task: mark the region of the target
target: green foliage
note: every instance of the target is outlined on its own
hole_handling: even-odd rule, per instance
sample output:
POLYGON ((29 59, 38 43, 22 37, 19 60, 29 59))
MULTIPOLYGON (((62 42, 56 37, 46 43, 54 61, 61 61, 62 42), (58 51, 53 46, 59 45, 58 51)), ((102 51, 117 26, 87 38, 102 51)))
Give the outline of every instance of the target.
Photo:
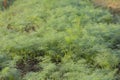
POLYGON ((116 72, 115 71, 111 71, 106 69, 98 69, 94 70, 94 68, 87 67, 90 65, 87 65, 85 60, 84 59, 82 60, 77 61, 79 62, 74 63, 73 61, 69 61, 66 63, 61 64, 57 66, 55 66, 55 65, 51 63, 47 64, 44 63, 45 68, 46 69, 41 72, 33 73, 29 73, 25 76, 24 80, 34 80, 32 79, 41 80, 47 79, 52 80, 62 80, 60 79, 65 80, 90 80, 88 79, 95 80, 113 80, 114 76, 112 75, 116 72))
POLYGON ((95 62, 100 66, 108 69, 112 69, 114 67, 118 64, 118 59, 115 55, 105 52, 107 53, 98 54, 95 59, 95 62), (111 65, 111 63, 112 63, 112 64, 111 65))
POLYGON ((94 8, 90 0, 50 0, 31 0, 33 1, 25 0, 16 0, 8 9, 4 11, 0 11, 0 80, 115 80, 116 77, 120 77, 115 73, 119 72, 119 68, 117 67, 119 63, 120 57, 119 59, 120 53, 120 39, 119 34, 120 26, 119 28, 120 23, 114 24, 112 16, 108 10, 98 8, 94 8))
POLYGON ((20 73, 17 69, 6 67, 1 71, 0 76, 0 80, 20 80, 20 73))

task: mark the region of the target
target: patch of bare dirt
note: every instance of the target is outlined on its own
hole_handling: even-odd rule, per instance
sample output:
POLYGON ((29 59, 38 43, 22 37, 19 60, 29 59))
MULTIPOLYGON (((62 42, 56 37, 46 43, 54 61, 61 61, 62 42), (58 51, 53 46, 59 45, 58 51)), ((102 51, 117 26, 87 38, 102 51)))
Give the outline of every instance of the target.
POLYGON ((31 72, 37 72, 43 69, 39 66, 38 65, 39 61, 36 59, 31 59, 25 60, 21 59, 17 61, 16 64, 16 68, 20 70, 22 74, 23 77, 26 73, 31 72))
POLYGON ((120 0, 92 0, 92 1, 96 7, 100 7, 107 8, 114 14, 120 14, 120 0))

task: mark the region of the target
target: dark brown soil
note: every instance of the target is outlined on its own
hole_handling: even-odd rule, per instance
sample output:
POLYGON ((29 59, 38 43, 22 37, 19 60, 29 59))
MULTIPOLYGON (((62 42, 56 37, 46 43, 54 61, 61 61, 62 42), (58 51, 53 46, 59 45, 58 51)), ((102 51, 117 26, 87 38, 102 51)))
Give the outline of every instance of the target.
POLYGON ((26 73, 31 72, 37 72, 43 69, 38 65, 39 61, 36 59, 30 59, 26 60, 20 59, 20 60, 16 62, 16 68, 20 70, 22 74, 23 77, 26 73))

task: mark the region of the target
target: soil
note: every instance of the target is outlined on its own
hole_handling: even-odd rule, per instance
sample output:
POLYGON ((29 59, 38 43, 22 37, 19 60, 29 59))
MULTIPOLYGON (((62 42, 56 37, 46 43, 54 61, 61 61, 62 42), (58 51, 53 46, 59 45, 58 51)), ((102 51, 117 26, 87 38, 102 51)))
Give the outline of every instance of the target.
POLYGON ((16 62, 16 68, 20 70, 22 74, 23 77, 26 73, 31 72, 37 72, 43 69, 38 65, 39 61, 36 59, 30 59, 26 60, 20 59, 20 60, 16 62))

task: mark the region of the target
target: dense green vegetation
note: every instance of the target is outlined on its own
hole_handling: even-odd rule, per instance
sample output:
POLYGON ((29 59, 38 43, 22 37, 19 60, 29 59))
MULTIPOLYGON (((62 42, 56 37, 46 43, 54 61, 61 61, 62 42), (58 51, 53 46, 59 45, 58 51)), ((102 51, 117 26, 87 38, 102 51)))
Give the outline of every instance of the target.
POLYGON ((9 8, 0 11, 0 80, 120 80, 120 26, 120 22, 119 15, 111 14, 109 10, 100 8, 95 8, 95 7, 90 0, 30 0, 16 0, 9 8))

